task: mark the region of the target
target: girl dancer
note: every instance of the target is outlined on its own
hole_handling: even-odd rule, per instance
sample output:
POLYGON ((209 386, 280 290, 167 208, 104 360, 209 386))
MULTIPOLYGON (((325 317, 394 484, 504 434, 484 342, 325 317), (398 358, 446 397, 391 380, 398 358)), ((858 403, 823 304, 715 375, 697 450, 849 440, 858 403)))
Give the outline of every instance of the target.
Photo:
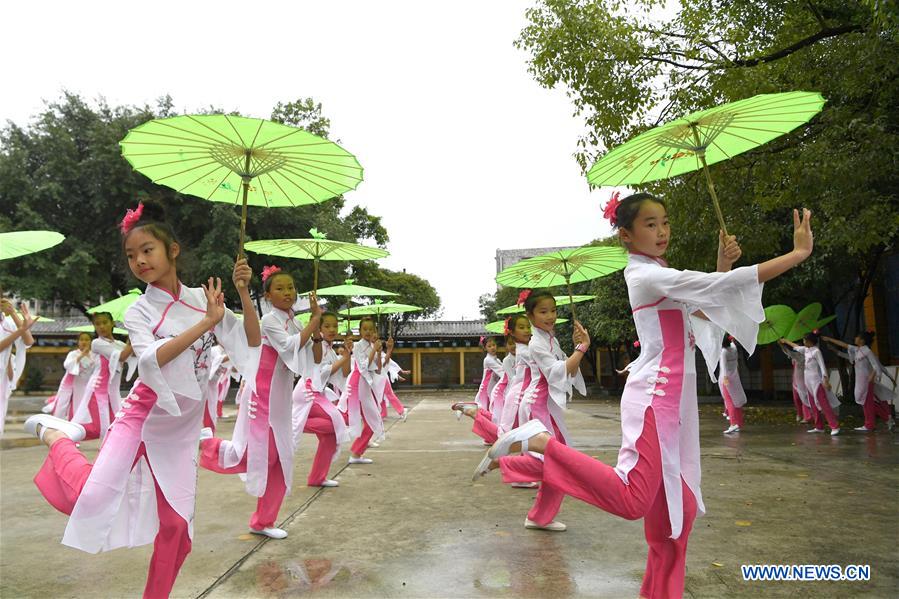
POLYGON ((258 498, 256 509, 249 519, 250 532, 276 539, 286 539, 288 532, 274 526, 285 494, 289 493, 292 483, 294 446, 291 410, 295 375, 303 375, 305 363, 303 348, 319 325, 320 310, 314 293, 310 295, 311 319, 301 332, 298 327, 292 310, 297 294, 292 276, 273 266, 264 268, 262 276, 265 298, 273 308, 261 320, 262 344, 260 360, 255 380, 255 392, 246 388, 241 397, 238 418, 231 441, 213 437, 202 441, 201 466, 222 474, 245 473, 245 485, 248 493, 258 498))
POLYGON ((825 363, 819 347, 819 336, 815 331, 805 335, 803 339, 804 346, 800 346, 794 343, 784 340, 789 345, 804 357, 804 382, 812 400, 811 409, 814 422, 814 428, 808 430, 809 433, 824 433, 824 418, 831 429, 831 436, 839 435, 840 427, 837 412, 840 402, 832 392, 825 363))
POLYGON ((229 390, 232 367, 229 359, 224 349, 219 343, 210 348, 210 363, 208 379, 207 408, 204 414, 203 423, 204 428, 209 428, 214 435, 217 425, 217 419, 222 416, 223 404, 229 390))
MULTIPOLYGON (((558 442, 567 445, 568 435, 564 422, 563 411, 573 387, 586 396, 584 380, 579 370, 581 361, 589 347, 590 341, 586 331, 579 323, 575 321, 573 339, 575 350, 570 357, 564 355, 554 334, 554 329, 557 313, 555 299, 548 290, 539 290, 528 295, 524 305, 533 333, 528 347, 533 365, 531 373, 531 382, 524 393, 519 407, 519 422, 526 422, 532 419, 540 421, 558 442)), ((564 531, 568 527, 554 519, 560 507, 565 494, 552 486, 541 485, 534 504, 525 521, 525 528, 564 531)), ((506 458, 500 464, 504 483, 528 483, 539 480, 542 468, 541 460, 528 454, 506 458)), ((487 454, 476 472, 476 476, 486 473, 493 459, 487 454)))
POLYGON ((506 392, 515 374, 516 345, 515 341, 506 329, 505 345, 506 353, 502 361, 503 374, 500 380, 496 385, 491 393, 489 410, 492 415, 492 421, 497 424, 503 412, 506 392))
POLYGON ((392 386, 393 382, 400 378, 400 374, 404 372, 397 362, 392 360, 392 356, 395 345, 395 341, 392 337, 388 337, 386 344, 386 350, 382 356, 382 370, 385 376, 384 387, 384 397, 389 403, 404 422, 406 421, 408 415, 408 411, 403 405, 396 394, 392 386))
MULTIPOLYGON (((508 329, 512 338, 515 342, 515 373, 508 386, 504 400, 503 410, 497 427, 500 434, 507 432, 518 426, 519 410, 520 402, 525 391, 531 384, 532 366, 529 348, 529 343, 532 337, 530 320, 523 312, 510 317, 508 321, 508 329)), ((525 301, 527 293, 523 292, 520 296, 520 304, 525 301)))
POLYGON ((104 438, 111 421, 120 408, 122 400, 120 388, 124 364, 128 362, 133 376, 136 361, 133 357, 133 352, 130 342, 126 344, 113 338, 114 321, 111 314, 103 312, 92 314, 92 320, 97 336, 92 342, 91 350, 98 358, 99 364, 87 384, 84 393, 74 414, 73 421, 84 425, 86 433, 85 439, 104 438))
POLYGON ((293 423, 295 444, 299 446, 301 433, 315 434, 318 439, 318 447, 307 480, 307 486, 334 487, 340 486, 338 481, 327 478, 329 468, 339 456, 340 446, 351 439, 342 415, 334 404, 340 398, 328 384, 331 383, 338 388, 342 388, 345 378, 350 372, 352 341, 347 337, 341 357, 334 350, 332 345, 338 334, 338 316, 332 312, 324 312, 320 319, 320 328, 304 346, 305 357, 304 372, 293 391, 293 423))
POLYGON ((683 272, 666 266, 662 258, 671 237, 664 202, 641 192, 618 202, 613 200, 605 210, 630 253, 625 275, 642 354, 632 364, 621 402, 623 443, 615 469, 561 443, 536 419, 500 438, 487 454, 494 460, 506 461, 508 453, 530 451, 544 454, 540 478, 545 485, 628 519, 644 518, 646 538, 650 548, 640 596, 648 599, 679 597, 683 594, 687 540, 697 511, 704 511, 699 488, 699 434, 693 342, 699 341, 714 373, 723 327, 751 352, 755 346, 758 324, 764 320, 761 298, 762 284, 799 264, 810 255, 813 245, 809 211, 794 212, 794 251, 758 265, 730 270, 730 266, 741 254, 734 237, 719 236, 718 273, 683 272), (703 325, 695 338, 688 317, 692 313, 710 320, 716 327, 703 325))
POLYGON ((25 303, 21 304, 21 317, 17 314, 12 302, 2 297, 0 304, 2 311, 0 318, 0 373, 0 435, 3 434, 9 399, 16 385, 24 370, 26 357, 26 351, 34 342, 30 329, 38 320, 31 316, 25 303))
POLYGON ((797 412, 796 421, 804 423, 810 422, 813 418, 810 403, 810 396, 804 382, 805 360, 803 355, 790 347, 782 338, 778 343, 784 353, 790 360, 792 364, 792 392, 794 404, 797 412))
POLYGON ((377 338, 376 323, 372 317, 364 317, 359 321, 361 340, 354 344, 352 350, 352 370, 344 390, 340 398, 340 409, 345 415, 345 420, 349 426, 351 437, 357 437, 351 447, 350 464, 371 464, 372 460, 363 456, 370 442, 373 438, 377 441, 383 438, 384 429, 378 400, 373 392, 374 375, 381 367, 381 342, 377 338))
POLYGON ((98 360, 91 351, 92 338, 89 333, 83 332, 78 335, 77 348, 69 352, 64 361, 65 372, 55 396, 49 399, 43 411, 52 414, 57 417, 69 420, 73 418, 74 413, 78 411, 93 373, 98 364, 98 360))
MULTIPOLYGON (((456 402, 451 407, 459 419, 463 414, 475 420, 472 431, 483 439, 486 445, 491 445, 498 438, 498 433, 495 413, 490 410, 492 394, 505 375, 502 362, 496 357, 497 343, 495 338, 481 338, 479 343, 487 353, 484 360, 484 370, 480 386, 474 402, 456 402)), ((500 400, 500 409, 504 402, 500 400)), ((508 386, 504 383, 503 390, 508 386)))
POLYGON ((51 450, 34 483, 53 507, 70 515, 62 543, 91 553, 155 543, 143 597, 168 597, 182 563, 191 549, 196 489, 196 454, 205 403, 207 365, 214 334, 248 381, 254 381, 261 337, 248 286, 252 272, 243 259, 235 264, 233 275, 245 315, 242 324, 225 306, 220 279, 200 288, 187 288, 180 283, 175 265, 181 249, 159 206, 147 203, 129 211, 122 223, 123 245, 132 274, 147 285, 146 291, 126 312, 124 322, 139 362, 140 377, 118 413, 93 466, 74 446, 84 435, 84 427, 44 414, 34 415, 25 422, 25 430, 39 436, 51 450))
POLYGON ((725 336, 722 345, 719 361, 719 388, 723 397, 730 425, 723 433, 728 434, 740 432, 743 425, 743 407, 746 402, 746 395, 740 381, 737 347, 732 336, 725 336))
POLYGON ((483 363, 483 373, 482 378, 478 392, 476 396, 476 403, 479 409, 490 412, 490 396, 493 389, 502 377, 503 373, 502 362, 497 358, 496 354, 498 347, 497 339, 493 337, 487 338, 481 337, 480 344, 486 353, 483 363))
POLYGON ((847 350, 847 353, 838 352, 844 357, 854 364, 855 383, 854 388, 855 402, 863 406, 864 420, 864 425, 853 430, 863 432, 875 432, 877 417, 888 423, 888 427, 891 431, 894 423, 890 413, 890 395, 889 390, 877 384, 877 379, 885 374, 883 367, 871 350, 870 345, 875 335, 874 331, 865 331, 855 336, 855 346, 830 337, 822 336, 823 340, 833 345, 847 350))

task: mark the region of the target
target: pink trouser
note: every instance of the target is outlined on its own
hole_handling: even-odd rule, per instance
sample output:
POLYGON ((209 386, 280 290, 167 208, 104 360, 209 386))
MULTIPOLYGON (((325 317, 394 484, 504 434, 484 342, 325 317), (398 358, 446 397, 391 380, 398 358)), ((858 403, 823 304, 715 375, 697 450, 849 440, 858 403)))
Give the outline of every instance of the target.
POLYGON ((811 409, 813 413, 815 428, 822 431, 824 427, 824 421, 822 418, 822 413, 831 429, 835 429, 839 428, 839 422, 829 402, 824 385, 819 385, 816 392, 816 396, 818 403, 821 407, 820 411, 814 404, 814 400, 811 401, 813 407, 811 409))
MULTIPOLYGON (((385 387, 385 397, 390 404, 396 412, 400 415, 404 414, 405 409, 403 405, 399 399, 396 395, 390 383, 388 382, 385 387)), ((386 410, 384 415, 386 418, 386 410)))
MULTIPOLYGON (((257 499, 257 508, 250 518, 249 525, 251 529, 258 530, 274 526, 287 489, 285 482, 273 431, 269 428, 268 466, 266 488, 262 496, 257 499)), ((200 465, 209 470, 223 474, 232 474, 245 473, 247 469, 247 455, 245 452, 240 463, 230 468, 224 468, 219 465, 219 448, 222 442, 221 438, 205 439, 201 444, 200 465)))
POLYGON ((792 396, 798 419, 799 418, 802 420, 810 420, 811 416, 809 408, 805 406, 802 402, 798 391, 794 387, 792 390, 792 396))
POLYGON ((373 431, 366 421, 365 422, 363 417, 363 429, 360 436, 355 440, 351 446, 351 454, 354 456, 362 456, 368 448, 368 445, 373 436, 373 431))
POLYGON ((543 463, 534 457, 532 480, 543 480, 541 492, 548 488, 559 494, 572 496, 620 517, 631 520, 644 518, 644 532, 649 548, 645 573, 639 596, 649 599, 668 599, 682 596, 684 587, 686 550, 697 508, 694 495, 682 479, 684 516, 682 532, 678 539, 670 539, 671 531, 666 497, 662 481, 662 466, 660 449, 652 407, 645 411, 643 432, 635 445, 640 458, 627 475, 628 481, 626 485, 613 468, 563 444, 554 438, 549 441, 545 450, 543 463))
POLYGON ((731 425, 743 427, 743 412, 742 408, 735 407, 729 392, 726 386, 722 385, 721 389, 729 420, 731 425))
POLYGON ((86 433, 85 440, 100 439, 100 432, 101 425, 99 409, 99 404, 104 403, 107 407, 109 414, 108 422, 111 423, 115 419, 115 415, 109 402, 108 396, 104 395, 105 401, 101 402, 97 393, 93 393, 89 399, 88 410, 91 417, 91 422, 83 424, 86 433))
POLYGON ((498 438, 498 427, 492 420, 493 416, 489 411, 479 408, 477 412, 472 430, 475 434, 479 436, 486 442, 491 444, 495 443, 498 438))
POLYGON ((337 448, 337 442, 333 422, 327 412, 320 406, 313 403, 306 421, 303 432, 314 434, 318 437, 318 446, 307 481, 308 486, 319 486, 326 480, 331 463, 337 448))
MULTIPOLYGON (((178 573, 186 557, 190 553, 192 544, 188 531, 188 523, 170 506, 157 483, 154 475, 157 509, 159 520, 159 529, 154 541, 154 550, 151 558, 143 597, 147 599, 168 598, 178 573)), ((91 472, 92 466, 71 440, 66 438, 57 441, 51 447, 47 458, 34 480, 40 492, 53 507, 69 516, 91 472)), ((135 458, 135 463, 147 454, 142 442, 135 458)))
POLYGON ((874 386, 873 381, 868 384, 866 400, 863 405, 864 421, 865 428, 873 431, 876 427, 876 420, 878 417, 884 421, 888 421, 891 415, 890 413, 889 404, 879 401, 874 394, 874 386))
MULTIPOLYGON (((544 462, 530 454, 501 457, 499 461, 503 482, 507 484, 518 483, 529 483, 543 480, 544 462)), ((565 492, 545 484, 540 486, 534 504, 526 517, 542 526, 551 523, 559 511, 565 492)), ((562 440, 558 443, 564 445, 564 439, 553 421, 554 439, 562 440)))

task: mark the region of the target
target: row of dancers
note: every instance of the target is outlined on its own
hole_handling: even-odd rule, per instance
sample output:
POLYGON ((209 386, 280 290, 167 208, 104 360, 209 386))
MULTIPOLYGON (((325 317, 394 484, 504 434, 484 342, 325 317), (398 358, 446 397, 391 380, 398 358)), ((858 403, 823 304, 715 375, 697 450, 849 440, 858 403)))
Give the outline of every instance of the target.
MULTIPOLYGON (((273 309, 259 320, 248 290, 252 272, 244 259, 236 261, 232 276, 244 317, 240 319, 226 307, 220 279, 192 289, 179 281, 177 264, 182 250, 159 205, 147 203, 129 211, 122 223, 122 246, 132 273, 148 287, 124 315, 130 342, 106 353, 105 344, 113 345, 102 318, 94 318, 97 334, 88 353, 84 337, 71 361, 99 372, 83 384, 98 412, 85 426, 78 422, 66 387, 54 400, 52 414, 40 413, 26 420, 25 430, 38 436, 50 450, 34 482, 51 506, 69 516, 62 543, 90 553, 154 543, 143 596, 167 598, 192 544, 198 464, 214 472, 244 474, 247 492, 259 499, 250 520, 250 532, 273 538, 286 538, 287 532, 275 526, 278 510, 291 487, 294 453, 303 433, 316 434, 319 443, 306 483, 330 488, 339 484, 327 476, 343 444, 355 439, 350 449, 349 464, 371 464, 372 460, 364 455, 369 446, 384 438, 388 401, 404 418, 406 411, 392 389, 389 379, 407 373, 392 361, 393 341, 381 342, 372 318, 362 318, 359 342, 346 338, 339 348, 337 315, 321 310, 313 293, 309 323, 301 330, 291 310, 297 295, 291 275, 267 268, 263 290, 273 309), (242 378, 237 419, 231 440, 213 434, 225 377, 232 368, 242 378), (127 396, 121 399, 112 379, 131 360, 136 361, 139 375, 127 396), (103 442, 92 465, 77 446, 94 423, 103 442), (115 405, 111 422, 104 428, 102 414, 115 405)), ((29 330, 36 320, 25 312, 6 339, 31 344, 29 330)), ((75 397, 75 374, 70 395, 75 397)))
POLYGON ((622 445, 614 468, 570 447, 562 410, 575 388, 584 393, 578 368, 589 344, 589 333, 577 320, 573 324, 574 352, 566 357, 555 337, 556 305, 552 295, 538 290, 524 297, 525 314, 511 317, 506 328, 511 350, 501 364, 493 354, 497 341, 488 342, 485 375, 475 403, 453 405, 453 409, 474 419, 473 431, 492 445, 474 471, 475 479, 499 469, 504 483, 539 483, 536 499, 525 520, 525 527, 556 531, 567 529, 555 519, 566 494, 627 519, 643 519, 648 551, 640 598, 670 598, 683 596, 687 543, 696 515, 705 512, 700 489, 699 428, 694 347, 700 347, 710 373, 716 372, 726 330, 750 353, 754 351, 759 323, 763 322, 762 284, 801 264, 813 251, 810 211, 793 211, 793 251, 759 264, 731 269, 742 253, 735 237, 719 233, 717 272, 707 273, 669 268, 663 257, 672 237, 664 200, 642 192, 621 200, 613 199, 604 211, 630 254, 624 274, 641 349, 639 357, 628 366, 629 373, 621 399, 622 445))

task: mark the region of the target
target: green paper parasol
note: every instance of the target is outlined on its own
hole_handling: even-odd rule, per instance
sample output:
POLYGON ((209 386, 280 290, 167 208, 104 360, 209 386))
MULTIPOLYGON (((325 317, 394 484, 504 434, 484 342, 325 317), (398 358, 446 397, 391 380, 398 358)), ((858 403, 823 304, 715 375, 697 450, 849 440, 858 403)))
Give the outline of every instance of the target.
POLYGON ((819 302, 815 302, 803 308, 797 315, 796 319, 787 333, 784 338, 790 341, 795 341, 801 339, 804 335, 817 329, 821 321, 820 317, 822 306, 819 302))
POLYGON ((765 320, 759 326, 757 341, 758 345, 768 344, 777 341, 786 335, 796 318, 796 314, 789 306, 783 305, 774 305, 764 308, 765 320))
MULTIPOLYGON (((627 264, 627 254, 623 248, 610 246, 584 246, 576 248, 560 250, 523 260, 505 269, 496 276, 496 280, 499 284, 518 288, 541 288, 567 285, 569 300, 573 300, 571 284, 595 279, 623 269, 627 264)), ((575 307, 571 304, 572 316, 576 319, 575 307)))
POLYGON ((284 207, 323 202, 356 188, 362 180, 362 168, 354 156, 338 145, 301 129, 261 119, 224 115, 186 115, 149 121, 131 130, 120 143, 123 155, 133 167, 156 183, 211 201, 242 205, 242 213, 238 256, 243 258, 247 206, 284 207))
POLYGON ((726 228, 708 166, 758 147, 805 124, 821 110, 825 101, 819 92, 798 92, 763 94, 693 113, 642 133, 624 144, 613 149, 595 163, 587 173, 589 184, 596 186, 613 186, 638 185, 702 169, 721 229, 726 232, 726 228))
MULTIPOLYGON (((496 334, 503 335, 505 330, 505 320, 500 320, 489 323, 485 325, 485 330, 491 333, 496 334)), ((561 324, 569 321, 563 318, 558 318, 555 322, 557 324, 561 324)))
MULTIPOLYGON (((555 299, 557 306, 569 305, 571 303, 578 303, 595 299, 596 295, 575 295, 570 298, 567 296, 555 296, 555 299)), ((511 314, 525 312, 524 306, 512 305, 497 311, 496 314, 501 315, 511 314)))
POLYGON ((89 309, 87 312, 91 314, 106 312, 110 313, 114 321, 118 322, 122 322, 124 318, 124 314, 131 305, 138 300, 142 293, 141 289, 133 288, 124 295, 89 309))
POLYGON ((17 231, 0 233, 0 261, 42 251, 54 247, 66 238, 58 232, 41 230, 17 231))
POLYGON ((246 250, 256 253, 298 259, 314 260, 314 282, 313 291, 317 290, 318 280, 318 264, 320 260, 339 261, 351 261, 379 259, 390 255, 386 250, 345 242, 330 240, 314 228, 310 230, 311 239, 287 239, 259 240, 246 243, 246 250))

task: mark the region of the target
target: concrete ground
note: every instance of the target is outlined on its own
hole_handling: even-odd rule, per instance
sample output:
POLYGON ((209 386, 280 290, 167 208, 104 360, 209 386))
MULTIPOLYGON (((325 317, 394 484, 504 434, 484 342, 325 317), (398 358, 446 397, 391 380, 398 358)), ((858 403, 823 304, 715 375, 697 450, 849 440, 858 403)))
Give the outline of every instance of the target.
MULTIPOLYGON (((637 597, 646 554, 641 523, 621 520, 576 500, 566 499, 558 518, 570 527, 563 534, 524 530, 523 521, 535 491, 505 488, 496 472, 473 484, 468 480, 483 451, 466 418, 459 424, 447 409, 451 401, 470 398, 470 392, 425 392, 400 395, 413 409, 406 424, 390 418, 388 440, 369 453, 375 464, 347 467, 343 459, 331 472, 342 484, 337 489, 313 489, 303 486, 315 438, 307 436, 298 456, 293 493, 285 501, 280 518, 291 536, 279 542, 248 535, 246 523, 255 504, 238 478, 200 470, 195 542, 172 594, 176 597, 250 598, 259 597, 637 597)), ((847 433, 838 437, 807 434, 785 407, 749 407, 744 433, 730 438, 720 434, 725 425, 719 405, 701 406, 703 489, 708 514, 697 521, 689 543, 685 597, 895 597, 899 583, 899 435, 847 433), (870 582, 743 582, 740 564, 870 564, 870 582)), ((90 556, 58 544, 67 519, 44 502, 31 481, 46 453, 44 446, 29 446, 16 432, 20 425, 10 422, 0 458, 0 597, 137 597, 142 592, 151 546, 90 556)), ((615 460, 620 439, 617 405, 610 401, 576 401, 566 415, 575 447, 610 464, 615 460)), ((97 455, 97 442, 81 444, 90 459, 97 455)), ((234 418, 223 423, 220 434, 229 437, 234 418)))

